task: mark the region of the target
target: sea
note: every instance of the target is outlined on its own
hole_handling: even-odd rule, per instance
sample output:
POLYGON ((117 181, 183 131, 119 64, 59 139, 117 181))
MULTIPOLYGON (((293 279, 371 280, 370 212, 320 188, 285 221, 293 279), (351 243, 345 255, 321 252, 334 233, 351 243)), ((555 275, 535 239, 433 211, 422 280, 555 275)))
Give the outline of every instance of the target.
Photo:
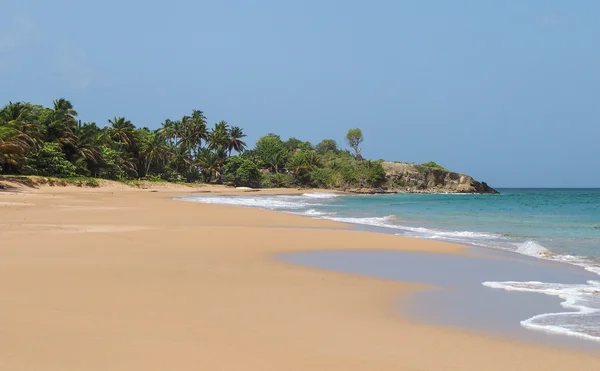
POLYGON ((300 195, 188 196, 183 199, 189 201, 233 205, 283 211, 311 217, 353 224, 365 229, 405 236, 453 242, 471 246, 505 251, 574 265, 598 275, 598 279, 576 284, 553 282, 484 281, 480 284, 493 289, 539 293, 559 297, 566 311, 558 313, 547 313, 524 319, 520 325, 532 329, 573 336, 600 342, 600 189, 499 189, 500 194, 396 194, 374 195, 344 195, 329 193, 307 193, 300 195))

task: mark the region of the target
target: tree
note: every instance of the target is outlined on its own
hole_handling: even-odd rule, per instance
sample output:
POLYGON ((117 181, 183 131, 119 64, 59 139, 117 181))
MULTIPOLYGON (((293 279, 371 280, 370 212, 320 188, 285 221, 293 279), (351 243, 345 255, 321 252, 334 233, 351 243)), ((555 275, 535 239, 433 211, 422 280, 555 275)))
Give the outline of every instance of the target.
POLYGON ((208 148, 215 150, 221 149, 226 150, 228 147, 230 142, 229 127, 228 123, 225 121, 221 121, 216 123, 214 127, 211 131, 208 136, 209 142, 208 148))
POLYGON ((354 150, 356 158, 359 160, 362 160, 360 144, 364 141, 364 138, 362 132, 359 128, 355 128, 349 130, 346 136, 346 140, 349 146, 354 150))
POLYGON ((63 152, 61 151, 58 143, 50 142, 46 142, 38 150, 33 153, 30 159, 31 167, 36 171, 38 175, 46 176, 71 177, 76 175, 76 166, 69 162, 66 158, 63 152))
POLYGON ((226 157, 223 149, 220 149, 214 152, 209 149, 205 148, 200 151, 198 158, 198 163, 202 169, 204 175, 205 181, 210 182, 213 176, 217 182, 221 182, 221 167, 222 167, 226 157))
POLYGON ((75 164, 79 172, 89 176, 101 161, 100 149, 102 138, 102 131, 97 127, 95 123, 86 123, 82 125, 80 120, 75 128, 73 140, 71 143, 72 153, 72 157, 70 161, 75 164))
POLYGON ((267 136, 260 138, 257 142, 254 152, 258 159, 275 173, 276 173, 288 162, 289 152, 278 136, 268 135, 267 136))
POLYGON ((128 120, 123 117, 115 117, 107 121, 111 124, 109 131, 111 139, 115 142, 125 144, 127 148, 133 148, 137 145, 134 136, 134 132, 135 126, 128 120))
POLYGON ((182 122, 182 144, 195 155, 197 154, 199 149, 202 148, 202 141, 208 141, 208 133, 206 125, 206 118, 201 110, 194 110, 191 116, 185 116, 182 122))
POLYGON ((315 148, 318 153, 323 154, 324 154, 331 151, 332 152, 336 152, 338 151, 338 147, 336 141, 332 139, 325 139, 318 143, 315 148))
POLYGON ((72 103, 64 98, 60 98, 53 102, 53 108, 48 118, 45 142, 54 141, 59 143, 62 149, 63 147, 72 145, 74 138, 74 133, 77 123, 76 118, 78 114, 74 109, 72 103))
POLYGON ((256 187, 260 186, 261 174, 257 165, 249 159, 238 156, 234 156, 227 159, 222 169, 223 173, 223 181, 232 183, 236 186, 241 186, 256 187))
POLYGON ((141 150, 141 154, 144 160, 145 164, 144 175, 148 175, 151 166, 162 159, 164 160, 168 153, 168 148, 161 132, 157 130, 149 133, 144 144, 143 148, 141 150))
POLYGON ((10 102, 0 112, 0 172, 18 171, 27 163, 27 155, 31 149, 35 149, 37 145, 39 137, 39 126, 30 122, 30 105, 24 104, 20 102, 14 103, 10 102))
POLYGON ((236 126, 232 126, 229 130, 229 141, 228 146, 229 156, 231 155, 231 151, 234 150, 239 153, 243 152, 245 150, 246 144, 242 139, 246 136, 241 128, 236 126))

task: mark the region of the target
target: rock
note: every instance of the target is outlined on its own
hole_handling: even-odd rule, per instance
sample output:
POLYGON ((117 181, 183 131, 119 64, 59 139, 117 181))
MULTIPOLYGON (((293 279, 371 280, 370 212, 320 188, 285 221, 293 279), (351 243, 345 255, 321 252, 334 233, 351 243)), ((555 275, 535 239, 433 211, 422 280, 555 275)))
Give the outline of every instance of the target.
POLYGON ((498 193, 496 190, 490 187, 484 182, 479 182, 475 180, 470 176, 453 172, 443 169, 405 163, 393 162, 383 162, 382 165, 386 173, 388 180, 388 190, 395 190, 412 193, 498 193))

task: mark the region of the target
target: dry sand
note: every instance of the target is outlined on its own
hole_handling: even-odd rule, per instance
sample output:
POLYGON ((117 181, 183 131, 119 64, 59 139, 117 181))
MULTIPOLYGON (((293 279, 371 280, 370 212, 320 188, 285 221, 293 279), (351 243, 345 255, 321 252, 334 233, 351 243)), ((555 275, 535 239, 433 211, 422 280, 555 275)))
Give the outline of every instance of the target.
MULTIPOLYGON (((397 304, 414 291, 432 287, 318 270, 283 263, 272 258, 275 253, 319 249, 390 249, 427 251, 452 254, 464 254, 459 245, 347 230, 346 225, 276 212, 170 200, 173 195, 195 191, 188 188, 163 188, 152 191, 108 188, 86 189, 67 187, 0 193, 0 371, 49 370, 179 370, 328 370, 600 370, 600 356, 592 354, 525 344, 461 330, 412 322, 397 312, 397 304)), ((205 191, 230 192, 226 189, 201 188, 205 191)))

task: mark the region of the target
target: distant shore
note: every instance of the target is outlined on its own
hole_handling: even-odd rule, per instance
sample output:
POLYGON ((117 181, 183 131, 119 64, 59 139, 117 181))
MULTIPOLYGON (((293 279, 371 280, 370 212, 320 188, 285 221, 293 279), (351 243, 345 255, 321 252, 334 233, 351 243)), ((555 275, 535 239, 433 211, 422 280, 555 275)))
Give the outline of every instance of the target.
MULTIPOLYGON (((444 254, 468 254, 460 245, 348 230, 348 225, 272 211, 173 201, 173 197, 191 193, 246 194, 247 190, 224 187, 153 186, 142 189, 125 186, 82 188, 73 186, 29 188, 5 182, 8 187, 0 191, 0 279, 4 286, 0 311, 0 370, 54 369, 59 370, 152 370, 156 369, 307 370, 532 370, 594 369, 600 365, 599 355, 516 342, 447 327, 417 323, 397 313, 393 306, 415 292, 434 288, 427 284, 397 282, 302 267, 277 261, 273 256, 286 252, 365 249, 415 251, 444 254)), ((256 193, 293 194, 306 193, 306 189, 273 189, 256 193)))

